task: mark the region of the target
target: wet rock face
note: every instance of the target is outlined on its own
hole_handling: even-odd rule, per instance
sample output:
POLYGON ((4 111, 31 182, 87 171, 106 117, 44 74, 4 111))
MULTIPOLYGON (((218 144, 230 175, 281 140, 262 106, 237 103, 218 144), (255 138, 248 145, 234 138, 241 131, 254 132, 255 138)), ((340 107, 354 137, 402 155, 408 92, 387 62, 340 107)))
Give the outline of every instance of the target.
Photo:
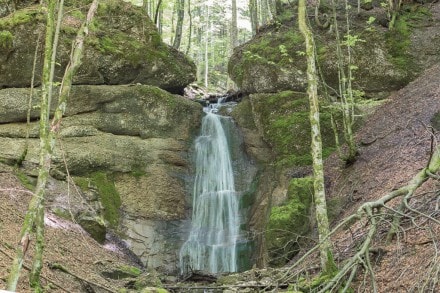
MULTIPOLYGON (((85 43, 83 61, 74 78, 74 84, 107 84, 111 85, 122 84, 134 84, 138 83, 152 85, 162 88, 174 93, 182 93, 185 86, 195 80, 195 73, 196 69, 194 63, 181 53, 162 42, 160 36, 144 11, 140 8, 123 1, 107 0, 100 3, 95 19, 85 43)), ((35 84, 39 84, 41 80, 41 70, 43 59, 43 36, 45 28, 45 17, 39 5, 31 5, 22 9, 6 12, 4 17, 0 18, 0 31, 10 33, 12 42, 7 46, 0 45, 0 88, 9 87, 29 87, 32 78, 35 50, 37 50, 35 78, 35 84)), ((60 81, 69 60, 72 41, 75 37, 77 31, 85 17, 88 5, 92 1, 73 1, 73 3, 67 3, 65 9, 66 13, 62 23, 60 40, 57 55, 56 78, 60 81)), ((9 8, 1 4, 0 12, 9 8)))

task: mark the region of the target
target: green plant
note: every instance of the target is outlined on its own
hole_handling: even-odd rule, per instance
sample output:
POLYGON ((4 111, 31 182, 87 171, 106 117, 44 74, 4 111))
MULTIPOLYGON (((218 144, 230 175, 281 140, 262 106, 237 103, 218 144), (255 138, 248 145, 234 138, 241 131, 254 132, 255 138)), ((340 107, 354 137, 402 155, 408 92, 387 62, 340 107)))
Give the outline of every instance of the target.
POLYGON ((9 49, 13 47, 13 38, 14 40, 12 33, 9 31, 0 31, 0 48, 9 49))

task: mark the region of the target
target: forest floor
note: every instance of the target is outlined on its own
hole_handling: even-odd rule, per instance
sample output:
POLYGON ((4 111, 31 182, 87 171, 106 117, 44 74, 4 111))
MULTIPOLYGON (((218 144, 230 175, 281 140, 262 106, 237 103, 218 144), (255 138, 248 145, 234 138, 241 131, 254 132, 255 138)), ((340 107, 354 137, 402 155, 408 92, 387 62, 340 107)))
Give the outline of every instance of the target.
MULTIPOLYGON (((347 168, 339 166, 335 157, 327 159, 326 181, 330 182, 329 194, 330 198, 341 198, 345 205, 341 205, 340 220, 355 212, 362 203, 374 201, 395 190, 408 184, 413 177, 428 164, 433 147, 437 147, 440 142, 440 129, 431 128, 434 115, 440 113, 440 64, 427 70, 419 78, 389 97, 388 101, 371 114, 357 133, 357 140, 360 146, 359 156, 354 164, 347 168)), ((417 192, 410 204, 413 208, 425 214, 406 213, 408 217, 403 218, 397 236, 390 243, 386 241, 391 219, 381 215, 376 216, 382 222, 371 247, 374 252, 373 263, 378 292, 440 292, 439 274, 440 268, 440 225, 427 218, 429 216, 440 221, 440 180, 429 179, 417 192)), ((338 260, 342 261, 353 254, 357 246, 367 237, 364 227, 368 225, 365 221, 338 233, 332 238, 338 260)), ((397 210, 400 200, 390 205, 397 210)), ((362 278, 357 283, 362 288, 362 278)), ((389 212, 385 208, 381 213, 389 212)))
MULTIPOLYGON (((45 236, 44 264, 42 272, 42 282, 48 292, 117 292, 117 288, 122 288, 130 279, 117 280, 106 278, 100 273, 105 272, 111 272, 116 268, 126 267, 132 265, 118 248, 111 243, 99 244, 94 240, 76 224, 62 219, 52 214, 48 213, 45 218, 46 231, 45 236)), ((15 248, 20 241, 19 236, 20 231, 31 195, 29 191, 23 187, 19 180, 13 174, 12 168, 0 164, 0 289, 5 289, 8 271, 12 263, 12 258, 15 254, 15 248)), ((35 241, 32 237, 30 243, 18 287, 16 292, 32 292, 29 287, 28 282, 29 269, 35 241)))
MULTIPOLYGON (((355 212, 362 203, 376 200, 388 193, 405 185, 427 164, 431 154, 432 140, 436 146, 440 140, 440 131, 430 128, 434 115, 440 112, 440 64, 427 70, 417 79, 401 90, 391 95, 389 99, 366 118, 365 122, 356 134, 360 147, 358 160, 349 167, 342 166, 336 156, 330 157, 326 162, 326 180, 330 199, 341 199, 341 211, 339 220, 355 212)), ((378 292, 440 292, 440 226, 426 217, 412 213, 409 218, 403 218, 396 238, 389 243, 385 241, 389 227, 389 218, 384 217, 372 245, 374 256, 372 260, 378 292)), ((126 286, 130 279, 117 280, 106 278, 99 273, 120 266, 131 264, 112 243, 101 245, 92 239, 75 224, 49 214, 46 217, 46 242, 43 273, 44 283, 56 284, 50 292, 116 292, 118 288, 126 286), (64 267, 68 272, 56 269, 57 265, 64 267)), ((31 193, 25 189, 14 175, 11 167, 0 165, 0 288, 4 288, 9 267, 11 266, 14 249, 19 241, 18 236, 31 193)), ((365 226, 369 223, 361 222, 335 234, 332 240, 334 244, 337 260, 340 264, 354 253, 357 247, 366 237, 365 226)), ((416 197, 410 202, 413 207, 435 219, 440 220, 440 182, 430 178, 417 192, 416 197)), ((24 269, 17 292, 30 292, 27 282, 28 269, 24 269)), ((362 291, 363 285, 363 270, 354 281, 355 291, 362 291)), ((31 266, 32 242, 24 266, 31 266)), ((366 292, 371 289, 366 285, 366 292)))

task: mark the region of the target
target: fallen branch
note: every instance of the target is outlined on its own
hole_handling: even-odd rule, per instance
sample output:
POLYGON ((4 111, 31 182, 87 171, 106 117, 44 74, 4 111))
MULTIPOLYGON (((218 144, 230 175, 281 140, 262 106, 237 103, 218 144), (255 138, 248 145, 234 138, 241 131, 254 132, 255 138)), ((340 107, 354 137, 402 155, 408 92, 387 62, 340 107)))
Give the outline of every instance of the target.
POLYGON ((89 284, 105 290, 109 292, 115 293, 118 291, 115 291, 104 286, 95 282, 91 281, 76 274, 67 269, 66 267, 60 264, 56 263, 52 263, 48 265, 49 268, 53 270, 58 270, 65 273, 70 275, 76 278, 81 281, 83 281, 89 284))

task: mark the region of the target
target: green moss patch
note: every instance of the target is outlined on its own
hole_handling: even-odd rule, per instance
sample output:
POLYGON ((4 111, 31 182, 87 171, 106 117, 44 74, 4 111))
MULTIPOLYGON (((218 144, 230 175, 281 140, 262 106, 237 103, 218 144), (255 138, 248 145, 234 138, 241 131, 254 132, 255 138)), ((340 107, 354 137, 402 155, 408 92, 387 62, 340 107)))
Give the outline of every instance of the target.
POLYGON ((5 30, 10 29, 19 25, 25 24, 35 20, 44 20, 44 16, 40 9, 40 6, 31 6, 33 7, 29 7, 22 9, 18 10, 11 14, 5 17, 1 18, 0 19, 0 29, 1 29, 5 30))
POLYGON ((432 117, 431 122, 431 123, 434 129, 437 129, 435 130, 440 131, 440 112, 438 112, 432 117))
POLYGON ((116 189, 112 175, 100 171, 92 173, 89 178, 83 177, 78 177, 74 178, 75 183, 81 190, 86 191, 91 188, 95 188, 98 192, 99 199, 103 207, 103 215, 104 219, 108 222, 111 227, 117 227, 119 220, 119 209, 121 205, 121 201, 119 193, 116 189))
POLYGON ((119 208, 121 205, 121 201, 120 196, 116 189, 114 182, 110 175, 103 172, 97 172, 93 173, 91 178, 93 182, 97 187, 101 203, 104 209, 104 219, 108 221, 111 226, 116 227, 119 222, 119 208))
POLYGON ((237 59, 238 63, 229 63, 228 68, 229 73, 240 88, 243 80, 243 76, 249 67, 253 67, 256 63, 268 67, 274 67, 276 71, 284 67, 289 67, 298 56, 297 51, 302 50, 303 37, 300 33, 292 29, 284 28, 279 30, 277 29, 258 38, 254 38, 245 48, 241 57, 237 59))
POLYGON ((19 180, 23 186, 27 189, 31 191, 34 191, 36 186, 36 180, 33 180, 28 176, 22 172, 18 170, 15 173, 15 175, 19 180))
POLYGON ((126 265, 122 265, 115 268, 109 270, 101 272, 101 273, 104 277, 117 280, 127 278, 136 278, 140 276, 142 272, 139 268, 131 266, 126 265))
MULTIPOLYGON (((310 132, 309 109, 308 98, 305 93, 301 93, 289 91, 285 91, 275 94, 267 94, 253 95, 252 99, 259 126, 262 128, 264 139, 270 144, 277 156, 276 164, 281 167, 294 165, 298 166, 309 165, 313 162, 310 153, 311 136, 310 132)), ((321 107, 320 120, 321 118, 321 129, 323 144, 323 156, 325 157, 334 151, 334 147, 335 143, 330 118, 332 109, 328 107, 321 107)))
POLYGON ((310 229, 310 208, 312 203, 313 185, 313 180, 310 176, 305 178, 296 178, 291 180, 288 191, 288 200, 281 206, 272 207, 266 235, 268 249, 270 257, 270 261, 272 265, 283 265, 289 261, 299 250, 299 244, 301 236, 305 235, 310 229))
POLYGON ((427 8, 419 5, 408 5, 401 8, 402 14, 398 16, 394 23, 394 27, 386 33, 386 39, 390 54, 390 60, 399 68, 405 71, 411 72, 411 68, 415 69, 415 63, 409 51, 411 43, 411 35, 413 28, 422 25, 431 19, 431 15, 427 8))
POLYGON ((0 49, 9 49, 13 47, 13 36, 11 32, 9 31, 0 31, 0 49))

